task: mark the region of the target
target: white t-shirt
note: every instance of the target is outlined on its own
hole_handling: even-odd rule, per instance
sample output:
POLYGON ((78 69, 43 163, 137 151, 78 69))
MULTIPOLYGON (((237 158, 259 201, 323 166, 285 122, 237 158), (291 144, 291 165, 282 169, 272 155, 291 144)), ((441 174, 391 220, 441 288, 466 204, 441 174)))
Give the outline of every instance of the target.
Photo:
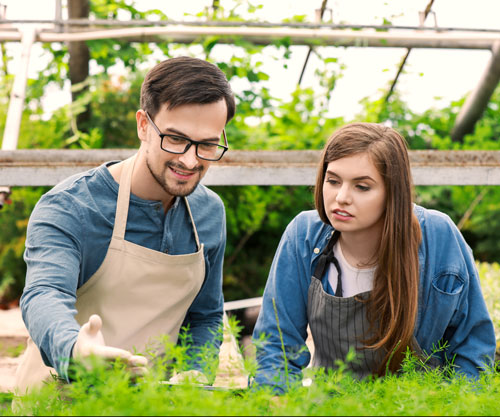
MULTIPOLYGON (((351 297, 360 293, 372 290, 373 286, 374 274, 376 267, 359 269, 354 267, 347 262, 342 252, 341 246, 338 241, 334 246, 333 251, 335 256, 339 263, 340 268, 342 272, 342 290, 344 298, 351 297)), ((328 278, 331 288, 335 291, 337 287, 337 280, 338 276, 336 266, 331 262, 328 272, 328 278)))

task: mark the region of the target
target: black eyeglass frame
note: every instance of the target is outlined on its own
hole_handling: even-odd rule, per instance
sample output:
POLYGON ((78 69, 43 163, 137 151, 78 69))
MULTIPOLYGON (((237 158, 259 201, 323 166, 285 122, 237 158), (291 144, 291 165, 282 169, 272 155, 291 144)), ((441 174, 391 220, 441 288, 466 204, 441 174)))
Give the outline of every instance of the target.
POLYGON ((192 145, 195 145, 196 156, 201 159, 209 161, 219 161, 223 156, 228 149, 228 143, 226 133, 224 128, 222 132, 225 144, 226 145, 216 144, 218 145, 199 141, 196 141, 187 137, 178 135, 161 133, 159 129, 153 121, 148 112, 144 110, 148 120, 151 124, 159 136, 161 140, 160 144, 160 148, 164 151, 173 154, 185 154, 189 150, 192 145), (163 143, 164 137, 182 138, 184 140, 188 141, 188 142, 183 152, 176 152, 168 150, 163 147, 163 143), (198 152, 198 145, 206 145, 215 146, 223 149, 221 155, 216 159, 212 159, 200 156, 198 152))

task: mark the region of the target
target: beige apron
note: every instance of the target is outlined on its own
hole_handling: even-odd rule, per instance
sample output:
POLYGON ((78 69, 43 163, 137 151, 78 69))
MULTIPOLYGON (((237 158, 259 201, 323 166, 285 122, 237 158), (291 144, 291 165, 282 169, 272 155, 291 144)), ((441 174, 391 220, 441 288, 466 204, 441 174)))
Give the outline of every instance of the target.
MULTIPOLYGON (((188 201, 184 198, 191 220, 197 247, 197 253, 181 255, 168 255, 124 240, 127 221, 130 195, 130 187, 135 157, 126 160, 121 174, 113 235, 105 259, 94 275, 81 287, 77 290, 76 319, 80 325, 84 324, 92 314, 100 314, 103 323, 102 332, 107 345, 122 348, 133 352, 144 352, 144 347, 166 333, 172 343, 176 343, 180 328, 187 312, 203 283, 205 275, 205 267, 203 247, 200 243, 188 201)), ((55 370, 44 365, 40 352, 34 342, 29 337, 26 351, 16 373, 16 392, 22 395, 29 389, 39 386, 46 380, 51 379, 51 373, 56 374, 55 370)))

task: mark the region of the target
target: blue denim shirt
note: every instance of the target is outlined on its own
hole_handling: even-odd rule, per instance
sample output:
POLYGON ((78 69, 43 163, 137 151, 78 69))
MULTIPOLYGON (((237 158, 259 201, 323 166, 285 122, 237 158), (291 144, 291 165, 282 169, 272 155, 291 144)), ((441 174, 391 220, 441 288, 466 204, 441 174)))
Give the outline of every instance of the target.
MULTIPOLYGON (((31 337, 39 349, 46 365, 54 367, 62 378, 67 378, 67 360, 70 356, 80 328, 74 317, 75 309, 76 291, 95 273, 104 259, 112 236, 119 185, 115 181, 106 167, 114 162, 110 162, 87 172, 70 177, 57 185, 40 199, 32 212, 28 226, 24 258, 27 265, 26 283, 20 304, 24 321, 31 337)), ((225 213, 222 201, 215 193, 202 185, 198 186, 188 199, 200 240, 204 245, 205 279, 200 291, 187 312, 183 326, 188 326, 193 348, 209 342, 219 347, 220 343, 215 335, 222 321, 223 308, 222 271, 226 239, 225 213)), ((125 239, 129 241, 156 251, 167 252, 172 255, 193 253, 197 250, 193 229, 183 198, 177 198, 165 215, 161 202, 145 200, 131 194, 125 239)))
MULTIPOLYGON (((415 206, 415 211, 420 223, 423 238, 419 248, 420 278, 418 314, 414 334, 421 348, 429 354, 441 342, 448 341, 446 351, 438 354, 441 360, 455 356, 454 362, 458 371, 470 377, 477 377, 480 369, 493 363, 495 348, 494 328, 485 304, 472 252, 457 228, 448 216, 437 211, 415 206)), ((259 367, 254 384, 274 386, 277 392, 283 391, 287 385, 282 347, 276 319, 277 314, 288 361, 288 382, 300 380, 301 370, 309 364, 311 356, 305 345, 308 324, 307 315, 308 288, 319 256, 331 236, 333 228, 321 221, 316 211, 306 211, 298 215, 288 226, 280 242, 271 267, 263 298, 263 304, 253 334, 254 341, 262 335, 267 335, 266 344, 257 343, 257 358, 259 367), (272 305, 275 299, 276 311, 272 305)))

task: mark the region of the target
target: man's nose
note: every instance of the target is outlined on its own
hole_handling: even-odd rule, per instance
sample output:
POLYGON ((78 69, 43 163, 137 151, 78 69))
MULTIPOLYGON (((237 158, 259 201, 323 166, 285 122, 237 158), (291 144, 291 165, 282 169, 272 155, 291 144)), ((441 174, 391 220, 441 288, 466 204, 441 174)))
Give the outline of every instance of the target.
POLYGON ((199 160, 196 154, 196 147, 193 143, 190 147, 186 153, 180 155, 179 160, 180 162, 184 164, 186 168, 190 169, 194 169, 198 164, 199 160))

